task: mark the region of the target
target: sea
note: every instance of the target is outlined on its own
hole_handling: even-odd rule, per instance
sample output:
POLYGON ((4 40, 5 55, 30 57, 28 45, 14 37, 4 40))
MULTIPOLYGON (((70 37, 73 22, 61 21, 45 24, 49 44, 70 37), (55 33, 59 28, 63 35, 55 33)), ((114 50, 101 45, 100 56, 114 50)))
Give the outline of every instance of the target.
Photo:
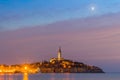
POLYGON ((46 74, 42 73, 39 73, 35 74, 0 74, 0 80, 120 80, 120 73, 44 73, 46 74))

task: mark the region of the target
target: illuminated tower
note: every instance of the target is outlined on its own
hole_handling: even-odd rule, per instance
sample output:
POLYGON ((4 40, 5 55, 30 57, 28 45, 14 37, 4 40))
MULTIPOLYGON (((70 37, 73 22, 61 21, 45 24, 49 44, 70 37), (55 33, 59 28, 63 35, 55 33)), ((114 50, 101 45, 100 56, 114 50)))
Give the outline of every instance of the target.
POLYGON ((61 49, 61 47, 59 47, 58 54, 58 60, 61 60, 62 56, 61 49))

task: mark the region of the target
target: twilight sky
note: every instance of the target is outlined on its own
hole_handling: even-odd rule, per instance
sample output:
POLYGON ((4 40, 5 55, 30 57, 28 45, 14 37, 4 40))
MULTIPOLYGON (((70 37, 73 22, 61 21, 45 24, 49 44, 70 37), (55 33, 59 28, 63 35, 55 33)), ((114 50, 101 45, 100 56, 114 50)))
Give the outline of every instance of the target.
POLYGON ((69 59, 76 61, 83 62, 87 64, 94 65, 101 67, 104 71, 109 72, 120 72, 120 17, 120 0, 0 0, 0 64, 11 64, 22 63, 33 62, 37 61, 48 60, 53 57, 56 57, 58 48, 60 46, 62 47, 63 57, 69 59))

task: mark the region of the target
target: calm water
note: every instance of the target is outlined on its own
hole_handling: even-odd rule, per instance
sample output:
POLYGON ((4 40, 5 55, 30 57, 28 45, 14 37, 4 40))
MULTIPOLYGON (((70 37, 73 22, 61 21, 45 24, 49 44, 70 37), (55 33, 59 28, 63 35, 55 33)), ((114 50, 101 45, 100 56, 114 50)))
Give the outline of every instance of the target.
POLYGON ((15 75, 11 74, 0 74, 0 80, 120 80, 120 73, 112 73, 98 74, 89 74, 83 73, 85 74, 81 74, 77 73, 79 74, 74 73, 70 74, 54 74, 56 73, 48 74, 44 74, 38 73, 40 74, 28 74, 30 75, 26 74, 21 75, 23 74, 13 74, 15 75))

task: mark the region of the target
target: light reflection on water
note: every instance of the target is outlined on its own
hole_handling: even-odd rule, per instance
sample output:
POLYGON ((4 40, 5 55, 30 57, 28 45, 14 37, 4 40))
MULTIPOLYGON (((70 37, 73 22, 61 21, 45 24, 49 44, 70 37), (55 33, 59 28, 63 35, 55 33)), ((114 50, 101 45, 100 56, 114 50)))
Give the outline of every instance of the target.
POLYGON ((28 74, 26 73, 22 74, 0 74, 0 80, 30 80, 28 78, 28 74))
POLYGON ((120 73, 115 73, 117 74, 113 73, 101 74, 75 74, 77 73, 71 74, 73 73, 69 74, 63 73, 64 74, 60 73, 62 74, 56 73, 46 74, 42 73, 34 74, 29 74, 25 73, 23 74, 0 74, 0 80, 120 80, 120 73))
POLYGON ((4 74, 0 74, 0 80, 4 80, 4 74))
POLYGON ((24 73, 23 76, 23 80, 28 80, 28 73, 24 73))

